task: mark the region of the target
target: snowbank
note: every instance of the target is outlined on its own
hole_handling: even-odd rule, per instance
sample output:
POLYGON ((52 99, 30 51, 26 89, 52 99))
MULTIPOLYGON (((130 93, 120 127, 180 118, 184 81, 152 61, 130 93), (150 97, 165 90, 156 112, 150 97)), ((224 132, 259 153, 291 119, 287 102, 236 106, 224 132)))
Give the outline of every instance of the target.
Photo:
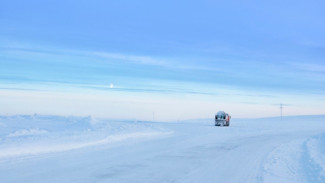
POLYGON ((160 136, 167 135, 172 133, 159 127, 157 129, 148 123, 126 122, 121 122, 109 121, 101 119, 95 119, 89 116, 87 117, 72 117, 32 115, 17 115, 15 116, 0 116, 0 120, 4 127, 0 129, 0 159, 4 159, 12 157, 24 156, 58 152, 66 151, 94 146, 100 146, 131 139, 160 136))

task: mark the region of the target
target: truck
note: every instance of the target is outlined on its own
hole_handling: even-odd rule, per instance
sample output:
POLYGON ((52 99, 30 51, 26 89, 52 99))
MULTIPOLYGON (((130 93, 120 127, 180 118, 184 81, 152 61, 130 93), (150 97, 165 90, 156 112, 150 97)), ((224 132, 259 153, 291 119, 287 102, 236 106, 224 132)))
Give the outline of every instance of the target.
POLYGON ((220 111, 216 113, 215 116, 215 126, 229 126, 231 117, 228 113, 225 113, 224 111, 220 111))

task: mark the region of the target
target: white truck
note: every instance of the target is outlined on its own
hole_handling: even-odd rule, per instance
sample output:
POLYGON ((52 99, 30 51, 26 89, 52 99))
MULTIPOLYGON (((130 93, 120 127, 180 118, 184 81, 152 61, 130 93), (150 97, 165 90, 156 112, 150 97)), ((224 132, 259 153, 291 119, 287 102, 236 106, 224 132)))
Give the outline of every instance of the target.
POLYGON ((219 111, 219 112, 215 114, 215 126, 229 126, 231 117, 228 113, 226 113, 223 111, 219 111))

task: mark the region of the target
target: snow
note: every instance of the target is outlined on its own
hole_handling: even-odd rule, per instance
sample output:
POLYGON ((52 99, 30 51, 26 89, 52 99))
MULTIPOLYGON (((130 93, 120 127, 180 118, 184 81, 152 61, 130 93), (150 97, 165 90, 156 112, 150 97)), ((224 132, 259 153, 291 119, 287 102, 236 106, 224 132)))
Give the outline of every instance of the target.
POLYGON ((30 130, 22 129, 24 130, 20 130, 13 132, 15 133, 11 133, 7 136, 10 137, 24 136, 33 135, 37 135, 47 133, 47 131, 46 130, 32 129, 28 129, 30 130))
POLYGON ((124 120, 96 119, 90 116, 86 117, 34 115, 0 116, 0 182, 259 182, 325 182, 325 115, 284 117, 282 121, 278 118, 250 119, 232 119, 229 127, 214 127, 214 118, 183 121, 171 123, 124 120))
POLYGON ((308 160, 308 165, 307 163, 306 168, 310 182, 321 183, 325 182, 325 150, 324 146, 325 138, 325 134, 321 134, 321 135, 313 137, 306 141, 304 146, 305 150, 305 159, 308 160))

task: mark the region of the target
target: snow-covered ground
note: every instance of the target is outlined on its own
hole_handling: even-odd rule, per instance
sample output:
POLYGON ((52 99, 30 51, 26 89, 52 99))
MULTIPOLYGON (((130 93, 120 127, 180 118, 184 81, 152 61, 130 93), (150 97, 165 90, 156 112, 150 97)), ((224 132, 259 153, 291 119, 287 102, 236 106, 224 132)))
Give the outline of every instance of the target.
POLYGON ((31 115, 19 115, 15 116, 0 116, 0 182, 105 182, 273 182, 325 182, 325 116, 306 116, 284 117, 282 121, 278 118, 252 119, 232 119, 230 127, 215 127, 213 119, 185 121, 172 123, 150 122, 143 122, 131 120, 123 120, 95 119, 91 117, 70 117, 31 115))

